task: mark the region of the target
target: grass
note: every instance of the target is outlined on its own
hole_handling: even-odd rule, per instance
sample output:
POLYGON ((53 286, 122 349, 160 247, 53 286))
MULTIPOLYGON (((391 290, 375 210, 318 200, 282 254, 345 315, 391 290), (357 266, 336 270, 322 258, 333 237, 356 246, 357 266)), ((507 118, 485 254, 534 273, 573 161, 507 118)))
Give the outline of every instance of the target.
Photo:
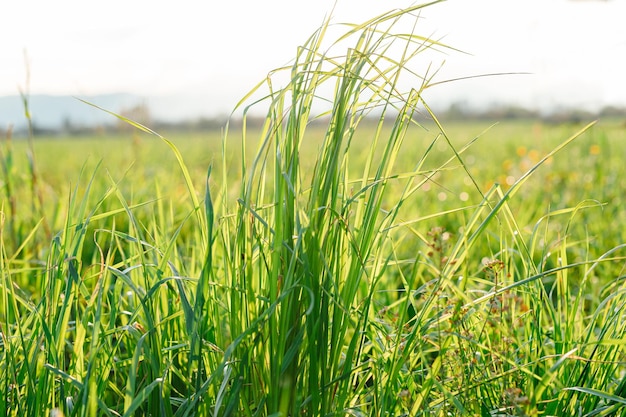
POLYGON ((409 73, 410 62, 427 50, 446 47, 412 32, 392 32, 422 8, 384 14, 362 25, 351 26, 331 44, 327 44, 327 23, 300 48, 292 66, 275 72, 240 104, 243 115, 263 104, 268 110, 262 129, 226 130, 223 136, 168 139, 140 125, 135 138, 39 139, 30 144, 6 140, 2 143, 3 183, 0 304, 0 409, 3 415, 232 415, 257 416, 332 415, 624 415, 624 232, 618 226, 626 213, 621 209, 623 128, 611 123, 582 126, 513 125, 441 125, 420 97, 431 78, 409 73), (37 152, 37 165, 26 171, 25 147, 37 152), (416 89, 401 93, 399 79, 413 76, 416 89), (48 238, 41 212, 53 233, 48 238))

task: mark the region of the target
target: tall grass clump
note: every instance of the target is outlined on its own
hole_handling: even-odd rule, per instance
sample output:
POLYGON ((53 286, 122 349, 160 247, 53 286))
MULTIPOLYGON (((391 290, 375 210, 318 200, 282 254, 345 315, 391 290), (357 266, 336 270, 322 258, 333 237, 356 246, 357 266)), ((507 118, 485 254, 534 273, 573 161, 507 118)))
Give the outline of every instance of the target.
MULTIPOLYGON (((5 188, 9 204, 3 208, 0 253, 0 412, 4 415, 128 416, 133 415, 185 416, 478 415, 624 415, 625 398, 623 245, 600 249, 580 219, 583 214, 603 210, 603 203, 588 199, 573 207, 523 208, 543 201, 520 198, 529 179, 593 124, 584 127, 541 156, 513 181, 484 188, 464 157, 476 139, 457 145, 423 99, 424 90, 436 84, 430 73, 418 75, 411 64, 429 51, 448 48, 436 40, 417 35, 420 11, 435 2, 383 14, 359 25, 340 26, 347 30, 328 42, 337 27, 326 22, 298 50, 292 65, 271 73, 240 104, 244 128, 225 131, 220 169, 210 168, 201 192, 175 143, 132 120, 123 119, 144 132, 159 137, 178 163, 178 172, 169 172, 171 180, 184 189, 186 197, 167 198, 158 182, 151 199, 124 193, 124 179, 95 172, 69 192, 64 222, 51 238, 44 257, 30 252, 25 263, 21 258, 36 230, 17 249, 4 244, 14 189, 12 181, 5 188), (444 209, 423 191, 434 187, 450 195, 456 175, 472 187, 461 205, 444 209), (267 111, 261 128, 248 124, 249 115, 259 107, 267 111), (231 155, 241 156, 233 171, 231 155)), ((9 147, 2 153, 4 175, 14 172, 9 147)))
MULTIPOLYGON (((417 157, 412 171, 405 173, 394 172, 394 165, 420 103, 422 90, 428 86, 428 79, 415 76, 417 87, 404 94, 396 88, 406 63, 430 48, 441 47, 436 41, 411 33, 393 34, 390 28, 424 6, 386 14, 361 25, 352 26, 329 50, 322 49, 328 27, 327 23, 301 47, 289 72, 285 87, 273 89, 273 73, 267 81, 269 106, 256 156, 250 163, 242 161, 243 184, 235 215, 224 219, 218 239, 225 255, 220 266, 227 283, 224 293, 229 319, 223 333, 233 335, 251 334, 237 343, 228 362, 230 385, 227 398, 250 409, 250 414, 285 415, 343 413, 395 409, 398 398, 398 362, 381 378, 375 374, 375 358, 384 353, 372 318, 379 284, 393 267, 393 225, 403 204, 417 189, 423 157, 417 157), (353 155, 352 146, 361 123, 371 115, 376 119, 367 155, 353 155), (315 155, 300 152, 309 126, 316 120, 326 126, 315 155), (337 47, 350 39, 354 42, 345 55, 332 55, 337 47), (402 185, 397 195, 388 195, 389 182, 398 182, 402 185), (300 160, 314 158, 312 172, 304 172, 300 160), (314 115, 328 91, 328 109, 314 115), (350 161, 359 158, 360 171, 356 173, 350 161)), ((249 142, 245 128, 241 144, 249 142)))
MULTIPOLYGON (((223 377, 216 414, 234 404, 249 415, 431 415, 514 413, 532 415, 544 411, 598 410, 598 397, 573 386, 592 383, 588 369, 596 365, 604 375, 606 388, 622 377, 614 346, 598 349, 604 343, 595 336, 601 328, 618 335, 622 330, 588 317, 600 300, 583 302, 591 271, 608 258, 567 265, 568 232, 552 243, 559 263, 549 266, 550 251, 538 249, 539 239, 549 239, 542 225, 559 216, 574 216, 595 203, 547 214, 526 237, 508 202, 543 163, 592 126, 587 126, 550 152, 506 189, 497 185, 483 193, 465 165, 462 154, 472 143, 457 149, 422 98, 432 79, 411 74, 409 63, 424 51, 447 47, 409 31, 396 34, 393 29, 423 7, 389 13, 350 28, 329 50, 322 47, 329 26, 324 25, 299 51, 283 88, 275 89, 272 73, 267 81, 269 107, 254 160, 242 160, 242 185, 236 208, 223 193, 224 213, 215 242, 223 256, 215 265, 226 281, 220 296, 227 316, 221 334, 230 336, 223 377), (479 203, 453 211, 462 222, 458 235, 438 226, 425 233, 417 226, 439 218, 443 225, 451 212, 420 213, 405 206, 420 206, 420 187, 450 168, 472 180, 479 203), (420 110, 430 116, 441 134, 434 140, 447 144, 449 157, 433 165, 434 144, 406 146, 405 141, 422 128, 415 121, 420 110), (300 151, 313 122, 326 126, 315 154, 300 151), (409 170, 395 166, 401 152, 413 152, 415 158, 409 170), (367 117, 377 120, 368 139, 358 135, 367 117), (400 91, 400 80, 407 74, 415 76, 413 90, 400 91), (332 55, 336 47, 349 39, 354 42, 345 55, 332 55), (301 162, 309 157, 315 160, 312 170, 304 172, 301 162), (331 105, 319 115, 313 113, 326 98, 331 105), (576 276, 576 291, 572 292, 567 276, 576 276), (366 147, 354 142, 368 140, 366 147)), ((248 131, 243 128, 242 147, 250 142, 248 131)))

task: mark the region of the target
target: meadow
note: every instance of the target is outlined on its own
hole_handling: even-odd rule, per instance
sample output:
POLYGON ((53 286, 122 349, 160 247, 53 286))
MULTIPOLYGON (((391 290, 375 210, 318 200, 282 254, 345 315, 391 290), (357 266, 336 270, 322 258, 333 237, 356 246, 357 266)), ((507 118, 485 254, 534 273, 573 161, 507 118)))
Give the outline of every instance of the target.
POLYGON ((624 220, 626 129, 620 119, 556 126, 536 121, 442 123, 420 98, 429 81, 423 78, 414 90, 399 93, 395 83, 409 61, 435 41, 392 31, 398 19, 410 17, 411 10, 390 13, 347 30, 353 45, 344 55, 323 54, 324 26, 309 39, 287 71, 289 81, 280 90, 265 82, 267 111, 264 126, 246 126, 235 128, 213 133, 156 132, 135 123, 135 133, 105 136, 2 141, 0 356, 0 410, 3 415, 106 416, 219 416, 372 415, 595 416, 626 415, 624 220), (324 83, 332 85, 328 110, 318 117, 312 111, 324 83), (389 59, 391 45, 403 45, 398 60, 389 59))

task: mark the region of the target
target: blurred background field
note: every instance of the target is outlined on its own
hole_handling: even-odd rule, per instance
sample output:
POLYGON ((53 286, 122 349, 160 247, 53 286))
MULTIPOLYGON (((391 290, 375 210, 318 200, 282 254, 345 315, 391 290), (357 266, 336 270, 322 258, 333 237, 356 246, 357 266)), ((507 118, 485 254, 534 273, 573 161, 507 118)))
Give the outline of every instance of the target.
MULTIPOLYGON (((181 185, 175 157, 164 143, 154 136, 138 131, 127 133, 91 134, 87 136, 53 137, 41 136, 36 138, 34 147, 37 167, 51 207, 75 185, 81 175, 85 177, 96 173, 96 184, 107 184, 106 176, 120 182, 120 187, 135 194, 153 187, 155 182, 172 198, 181 185)), ((601 120, 589 133, 578 139, 542 168, 525 192, 531 194, 543 195, 536 206, 564 207, 583 199, 591 198, 608 203, 620 203, 620 193, 615 192, 624 184, 619 182, 626 129, 621 120, 601 120)), ((458 147, 477 139, 464 153, 463 158, 484 193, 494 183, 510 185, 547 153, 576 130, 576 124, 550 124, 539 121, 506 121, 502 122, 464 121, 445 124, 444 129, 452 144, 458 147)), ((213 165, 213 177, 221 175, 223 131, 202 132, 158 131, 177 146, 196 182, 202 185, 208 165, 213 165)), ((454 170, 455 164, 450 164, 451 176, 424 186, 424 192, 434 197, 428 199, 440 207, 456 206, 459 201, 464 202, 477 190, 454 170), (469 196, 460 195, 464 190, 469 196)), ((436 127, 426 123, 412 127, 398 162, 400 169, 411 169, 422 155, 425 149, 439 134, 436 127)), ((28 145, 25 140, 5 140, 1 142, 5 158, 12 154, 12 173, 22 185, 29 182, 28 145)), ((306 154, 318 148, 325 126, 313 127, 307 133, 303 146, 303 165, 307 163, 306 154)), ((241 152, 241 132, 236 127, 228 133, 226 148, 228 156, 238 162, 241 152)), ((432 163, 438 163, 449 157, 451 150, 442 137, 436 141, 435 155, 442 159, 432 159, 432 163)), ((354 146, 369 146, 369 137, 373 134, 362 127, 359 133, 365 140, 354 142, 354 146)), ((256 139, 250 131, 247 146, 249 159, 256 151, 256 139)), ((241 173, 231 172, 235 177, 241 173)), ((311 157, 309 164, 315 163, 311 157)))
MULTIPOLYGON (((43 227, 53 234, 62 229, 69 209, 68 201, 72 195, 81 198, 88 184, 90 188, 87 206, 92 208, 113 187, 122 195, 136 216, 147 224, 158 214, 168 213, 163 232, 166 236, 182 225, 181 239, 188 242, 195 234, 185 228, 184 223, 192 209, 184 179, 175 156, 164 141, 138 130, 122 133, 108 133, 66 137, 37 137, 34 143, 37 183, 34 188, 27 140, 2 140, 3 174, 2 204, 5 215, 4 245, 9 253, 25 243, 33 249, 21 251, 36 256, 50 243, 43 227), (44 207, 37 208, 40 199, 44 207)), ((496 122, 466 121, 447 122, 443 128, 451 144, 460 149, 475 140, 460 156, 467 170, 454 160, 441 167, 454 154, 445 138, 431 122, 418 123, 409 130, 396 165, 398 173, 411 171, 430 145, 434 146, 422 169, 437 171, 401 209, 401 218, 414 223, 412 227, 423 233, 435 227, 442 227, 453 232, 466 222, 466 217, 495 183, 504 191, 556 146, 581 127, 570 123, 559 124, 528 120, 496 122)), ((626 151, 626 130, 622 120, 601 121, 542 166, 528 181, 509 204, 516 220, 529 234, 540 219, 549 213, 578 206, 585 207, 577 212, 551 218, 549 222, 550 239, 557 240, 566 234, 589 240, 589 253, 581 256, 595 257, 625 240, 625 232, 619 225, 626 221, 623 192, 626 188, 626 169, 622 161, 626 151)), ((223 143, 224 131, 215 130, 200 132, 159 132, 177 145, 201 199, 208 167, 212 166, 210 185, 214 198, 221 199, 224 194, 234 204, 238 196, 242 147, 241 130, 235 126, 228 133, 228 139, 223 143), (228 175, 229 191, 221 188, 223 174, 228 175), (229 164, 222 167, 222 145, 229 164)), ((311 180, 305 175, 313 171, 315 161, 307 156, 317 153, 326 126, 321 124, 310 128, 302 144, 301 157, 303 184, 311 180)), ((364 123, 353 143, 353 155, 363 155, 363 161, 352 159, 353 179, 359 178, 375 125, 364 123)), ((118 230, 127 226, 126 214, 120 214, 92 223, 91 228, 110 228, 116 218, 118 230)), ((94 215, 123 209, 119 199, 109 194, 94 215)), ((258 140, 252 128, 245 141, 248 164, 257 152, 258 140)), ((403 185, 401 179, 388 185, 400 193, 403 185)), ((85 262, 95 262, 96 252, 85 252, 85 262)), ((493 242, 485 247, 485 256, 498 248, 493 242)), ((408 244, 407 253, 417 249, 408 244)))

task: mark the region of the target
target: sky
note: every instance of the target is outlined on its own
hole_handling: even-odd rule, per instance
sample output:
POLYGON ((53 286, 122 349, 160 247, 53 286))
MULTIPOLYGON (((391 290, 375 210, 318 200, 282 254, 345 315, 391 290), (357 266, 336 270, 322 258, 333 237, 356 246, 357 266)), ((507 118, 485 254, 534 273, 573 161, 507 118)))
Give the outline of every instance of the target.
MULTIPOLYGON (((289 63, 296 50, 332 10, 332 22, 360 22, 388 10, 414 5, 414 1, 389 0, 319 0, 312 2, 297 0, 232 0, 214 1, 109 0, 105 2, 87 2, 83 0, 5 0, 0 5, 0 95, 13 95, 26 86, 27 72, 29 93, 82 96, 122 92, 148 96, 185 95, 199 99, 208 112, 229 112, 241 97, 272 69, 289 63)), ((531 74, 478 78, 440 85, 429 90, 426 99, 440 106, 459 101, 476 107, 508 103, 539 109, 559 107, 585 107, 592 110, 607 105, 626 106, 626 32, 623 21, 626 16, 626 0, 449 0, 423 9, 416 33, 438 39, 466 53, 450 51, 427 56, 419 65, 443 65, 436 80, 500 72, 527 72, 531 74)))

